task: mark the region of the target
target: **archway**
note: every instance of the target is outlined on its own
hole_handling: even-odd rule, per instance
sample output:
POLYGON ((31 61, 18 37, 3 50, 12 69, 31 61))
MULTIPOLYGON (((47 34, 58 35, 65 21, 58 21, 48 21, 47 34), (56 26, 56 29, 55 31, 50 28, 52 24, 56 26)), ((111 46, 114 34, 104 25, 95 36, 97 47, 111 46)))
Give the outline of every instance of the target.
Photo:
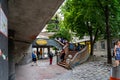
POLYGON ((46 55, 45 57, 46 53, 44 53, 44 49, 47 48, 47 55, 50 55, 48 54, 52 51, 49 51, 52 49, 49 49, 54 47, 55 50, 62 50, 63 45, 56 41, 57 40, 49 39, 38 38, 34 40, 32 44, 32 48, 36 48, 38 59, 43 58, 44 57, 45 59, 46 55))

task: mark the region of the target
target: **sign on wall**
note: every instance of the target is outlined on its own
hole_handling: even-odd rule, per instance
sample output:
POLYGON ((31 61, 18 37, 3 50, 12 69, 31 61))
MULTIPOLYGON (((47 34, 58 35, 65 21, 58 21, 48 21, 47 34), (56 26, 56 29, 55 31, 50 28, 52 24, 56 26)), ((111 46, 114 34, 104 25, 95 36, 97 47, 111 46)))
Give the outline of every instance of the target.
POLYGON ((38 39, 37 41, 36 39, 36 43, 39 45, 46 45, 47 43, 47 41, 42 39, 38 39))
POLYGON ((1 7, 0 10, 0 32, 6 36, 7 38, 8 34, 7 23, 7 21, 8 23, 7 18, 2 9, 1 7))

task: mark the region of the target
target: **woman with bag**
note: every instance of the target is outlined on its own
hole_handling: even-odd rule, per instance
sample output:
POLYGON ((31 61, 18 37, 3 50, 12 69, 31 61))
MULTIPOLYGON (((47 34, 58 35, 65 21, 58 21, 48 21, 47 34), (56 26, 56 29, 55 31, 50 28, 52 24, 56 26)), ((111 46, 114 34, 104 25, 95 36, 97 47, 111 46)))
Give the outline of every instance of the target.
POLYGON ((115 61, 115 67, 119 66, 120 62, 120 40, 116 42, 118 43, 116 44, 114 49, 115 61))
POLYGON ((33 51, 32 54, 32 60, 37 66, 37 56, 36 51, 33 51))

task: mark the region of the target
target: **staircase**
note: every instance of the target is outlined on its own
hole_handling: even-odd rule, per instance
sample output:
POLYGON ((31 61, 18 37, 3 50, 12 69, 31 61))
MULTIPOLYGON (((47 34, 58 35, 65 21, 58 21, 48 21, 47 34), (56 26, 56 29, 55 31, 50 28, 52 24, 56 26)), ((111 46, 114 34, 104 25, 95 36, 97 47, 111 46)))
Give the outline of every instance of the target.
POLYGON ((89 51, 88 46, 85 46, 82 50, 78 52, 76 51, 69 51, 69 52, 66 57, 64 61, 62 63, 59 59, 58 65, 59 65, 67 69, 71 69, 76 66, 84 62, 88 59, 90 54, 89 55, 89 51))

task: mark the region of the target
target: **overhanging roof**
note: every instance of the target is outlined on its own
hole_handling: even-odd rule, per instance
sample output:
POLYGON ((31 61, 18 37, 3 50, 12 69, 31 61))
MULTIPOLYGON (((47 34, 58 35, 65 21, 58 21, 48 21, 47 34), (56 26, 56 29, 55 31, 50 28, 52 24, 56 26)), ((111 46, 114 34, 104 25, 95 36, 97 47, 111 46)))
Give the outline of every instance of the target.
POLYGON ((63 2, 65 0, 10 0, 8 1, 9 13, 9 18, 8 16, 9 22, 9 27, 7 28, 14 30, 15 32, 15 39, 17 40, 26 41, 30 42, 34 40, 38 34, 39 34, 46 24, 51 18, 55 13, 59 7, 63 2))
POLYGON ((32 44, 32 47, 44 47, 42 48, 47 47, 55 47, 60 50, 62 49, 63 45, 62 45, 58 42, 56 40, 50 39, 40 38, 38 38, 34 40, 32 44), (39 44, 36 42, 39 41, 39 44))

